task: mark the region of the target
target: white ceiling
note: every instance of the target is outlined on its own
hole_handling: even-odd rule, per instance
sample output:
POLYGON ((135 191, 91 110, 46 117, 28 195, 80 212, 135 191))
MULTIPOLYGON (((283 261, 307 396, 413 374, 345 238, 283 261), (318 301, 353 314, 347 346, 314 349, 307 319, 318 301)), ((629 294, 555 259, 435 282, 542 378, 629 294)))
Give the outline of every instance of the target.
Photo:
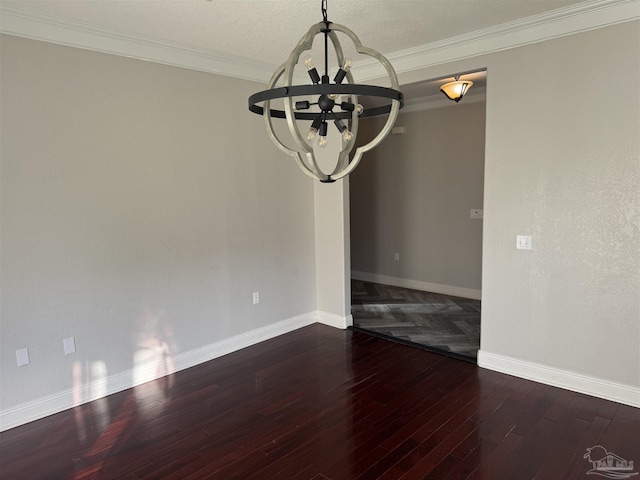
MULTIPOLYGON (((322 21, 320 0, 0 0, 2 32, 213 72, 262 81, 266 81, 276 67, 285 61, 289 53, 312 24, 322 21)), ((462 54, 441 48, 473 44, 478 38, 495 40, 498 35, 505 36, 500 49, 565 34, 560 19, 569 18, 567 25, 576 32, 637 17, 638 0, 328 0, 328 20, 347 26, 358 35, 363 44, 388 56, 398 71, 407 71, 413 68, 483 53, 479 50, 462 54), (585 26, 576 24, 577 19, 584 19, 585 26)), ((447 80, 440 80, 402 87, 407 98, 438 95, 438 86, 447 80)), ((361 64, 356 79, 375 78, 375 72, 361 64)), ((484 86, 485 71, 472 77, 475 88, 484 86)))
MULTIPOLYGON (((266 62, 277 65, 285 61, 288 53, 310 26, 322 20, 320 0, 1 0, 0 4, 38 12, 109 29, 266 62)), ((328 20, 347 26, 359 36, 364 45, 386 54, 439 41, 578 3, 585 0, 328 0, 328 20)))

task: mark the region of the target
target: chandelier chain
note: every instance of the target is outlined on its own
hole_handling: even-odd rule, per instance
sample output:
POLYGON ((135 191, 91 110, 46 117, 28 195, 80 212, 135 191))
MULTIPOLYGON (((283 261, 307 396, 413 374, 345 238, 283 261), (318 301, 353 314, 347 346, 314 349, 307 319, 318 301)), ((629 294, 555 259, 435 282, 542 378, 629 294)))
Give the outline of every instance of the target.
POLYGON ((321 9, 323 17, 323 20, 325 24, 328 22, 327 17, 327 0, 322 0, 321 5, 321 9))

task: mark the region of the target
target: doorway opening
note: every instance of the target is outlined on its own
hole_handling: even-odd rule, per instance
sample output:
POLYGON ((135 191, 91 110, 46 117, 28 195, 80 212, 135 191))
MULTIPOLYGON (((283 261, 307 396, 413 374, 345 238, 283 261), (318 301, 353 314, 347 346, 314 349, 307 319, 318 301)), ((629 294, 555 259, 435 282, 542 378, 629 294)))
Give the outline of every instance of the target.
MULTIPOLYGON (((475 362, 480 344, 481 310, 482 243, 487 71, 483 69, 402 86, 406 105, 399 116, 392 134, 379 146, 365 155, 357 168, 350 176, 350 191, 352 312, 354 328, 459 358, 475 362), (457 104, 438 91, 441 85, 458 75, 475 84, 457 104)), ((359 136, 365 142, 379 131, 381 119, 372 118, 361 121, 359 136)))

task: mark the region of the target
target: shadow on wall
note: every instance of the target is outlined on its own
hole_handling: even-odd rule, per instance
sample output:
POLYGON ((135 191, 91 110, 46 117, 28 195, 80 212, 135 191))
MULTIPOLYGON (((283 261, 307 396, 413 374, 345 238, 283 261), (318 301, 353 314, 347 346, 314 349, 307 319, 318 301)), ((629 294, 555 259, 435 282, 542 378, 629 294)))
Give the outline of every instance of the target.
MULTIPOLYGON (((378 230, 377 202, 380 196, 379 185, 380 185, 379 176, 371 166, 374 155, 370 150, 364 154, 359 165, 349 176, 350 204, 351 269, 353 270, 353 264, 376 264, 376 258, 374 252, 378 250, 378 236, 369 234, 378 230), (362 245, 365 241, 372 247, 369 249, 353 249, 354 245, 358 244, 362 245), (367 230, 363 229, 361 225, 368 225, 367 230), (359 195, 353 195, 356 191, 359 195)), ((368 143, 377 135, 378 131, 385 124, 378 119, 370 118, 360 120, 358 134, 356 140, 356 148, 368 143)), ((383 145, 387 141, 388 137, 383 141, 383 145)))
MULTIPOLYGON (((352 265, 367 265, 374 273, 395 267, 397 277, 404 274, 400 260, 401 246, 408 242, 406 224, 412 220, 407 217, 406 203, 409 201, 403 181, 411 173, 408 169, 404 128, 394 128, 391 134, 375 149, 364 154, 361 164, 350 177, 351 233, 352 245, 367 245, 367 248, 352 250, 352 265), (394 236, 394 245, 390 245, 385 239, 394 236)), ((365 118, 360 124, 357 145, 367 144, 383 128, 386 118, 365 118)), ((401 114, 396 122, 396 126, 402 127, 404 118, 401 114)))

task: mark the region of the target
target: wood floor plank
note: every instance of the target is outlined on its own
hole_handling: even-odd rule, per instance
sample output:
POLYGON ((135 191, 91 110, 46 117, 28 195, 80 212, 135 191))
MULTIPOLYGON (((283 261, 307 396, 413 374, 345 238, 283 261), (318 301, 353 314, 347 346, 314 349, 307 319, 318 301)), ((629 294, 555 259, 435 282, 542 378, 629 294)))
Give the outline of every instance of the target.
POLYGON ((599 444, 626 459, 640 463, 640 409, 481 369, 466 362, 348 330, 344 331, 315 324, 146 384, 0 433, 0 477, 10 479, 102 479, 129 480, 152 479, 333 480, 422 478, 429 479, 583 479, 590 464, 583 458, 586 448, 599 444))

